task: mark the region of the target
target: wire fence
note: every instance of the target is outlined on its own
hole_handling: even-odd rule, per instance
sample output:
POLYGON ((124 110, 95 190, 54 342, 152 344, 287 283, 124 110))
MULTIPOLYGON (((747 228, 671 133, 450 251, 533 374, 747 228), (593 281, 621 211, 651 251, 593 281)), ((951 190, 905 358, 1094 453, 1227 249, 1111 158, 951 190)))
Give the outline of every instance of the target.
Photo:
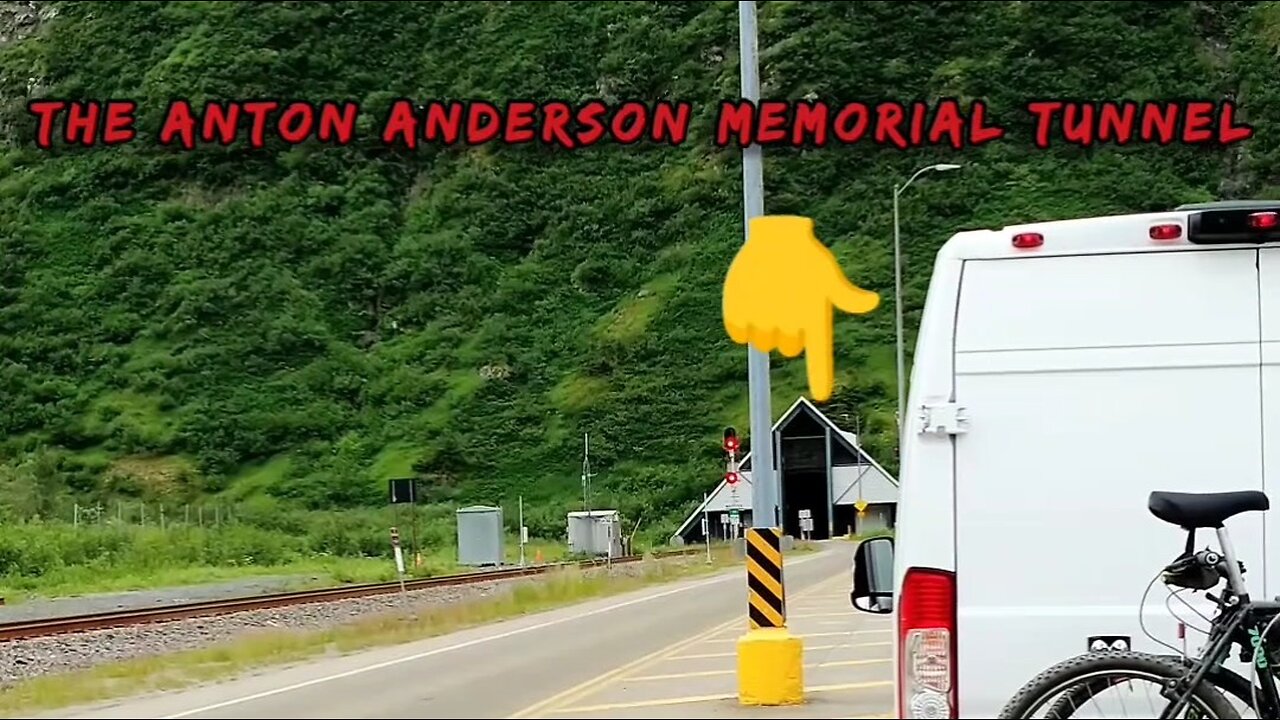
POLYGON ((173 504, 117 501, 112 503, 92 505, 73 503, 67 519, 75 526, 108 524, 167 527, 177 525, 201 527, 216 527, 236 523, 237 514, 235 505, 218 503, 206 504, 173 504))

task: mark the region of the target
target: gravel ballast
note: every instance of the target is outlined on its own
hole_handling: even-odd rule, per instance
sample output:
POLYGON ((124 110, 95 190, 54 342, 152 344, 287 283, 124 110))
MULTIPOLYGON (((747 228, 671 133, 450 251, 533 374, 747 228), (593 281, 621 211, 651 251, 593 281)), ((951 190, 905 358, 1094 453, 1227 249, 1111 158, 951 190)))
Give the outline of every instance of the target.
MULTIPOLYGON (((452 586, 436 587, 410 591, 404 596, 398 593, 236 613, 217 616, 0 642, 0 687, 41 676, 85 669, 105 663, 204 648, 257 632, 276 630, 316 631, 329 629, 358 620, 366 620, 377 614, 402 612, 462 602, 472 602, 508 593, 517 585, 541 582, 545 575, 452 586)), ((614 565, 608 572, 614 576, 637 575, 642 569, 642 562, 614 565)), ((601 568, 585 571, 589 574, 607 571, 601 568)))
POLYGON ((0 607, 0 622, 27 621, 96 613, 163 607, 189 603, 220 600, 295 590, 301 583, 318 580, 313 575, 257 577, 207 584, 46 599, 42 598, 0 607))

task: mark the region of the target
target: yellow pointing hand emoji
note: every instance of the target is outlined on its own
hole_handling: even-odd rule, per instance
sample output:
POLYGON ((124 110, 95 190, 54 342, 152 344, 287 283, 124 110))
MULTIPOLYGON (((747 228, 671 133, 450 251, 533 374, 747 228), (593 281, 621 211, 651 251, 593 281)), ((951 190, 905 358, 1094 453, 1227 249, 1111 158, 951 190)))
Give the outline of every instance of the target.
POLYGON ((786 357, 795 357, 805 351, 809 386, 814 399, 821 402, 830 398, 834 382, 833 333, 833 307, 852 313, 865 314, 879 306, 879 294, 857 287, 846 278, 834 256, 815 236, 811 218, 795 216, 762 216, 750 220, 747 240, 729 268, 723 293, 723 321, 729 335, 735 343, 748 344, 765 353, 777 349, 786 357))

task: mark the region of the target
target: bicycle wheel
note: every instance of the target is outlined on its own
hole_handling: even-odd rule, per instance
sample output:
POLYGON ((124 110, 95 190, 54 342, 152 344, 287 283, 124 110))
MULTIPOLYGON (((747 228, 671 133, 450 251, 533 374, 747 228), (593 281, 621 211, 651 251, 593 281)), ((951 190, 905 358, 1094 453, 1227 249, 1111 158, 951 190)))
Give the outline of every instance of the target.
MULTIPOLYGON (((1112 710, 1128 713, 1137 712, 1133 717, 1157 718, 1172 702, 1162 694, 1166 681, 1181 677, 1188 672, 1187 666, 1171 658, 1130 651, 1103 651, 1079 656, 1062 662, 1042 672, 1021 688, 1007 704, 998 717, 1003 719, 1109 717, 1112 710), (1149 686, 1141 701, 1132 693, 1134 681, 1146 682, 1149 686), (1103 693, 1113 689, 1118 689, 1116 698, 1102 699, 1103 693)), ((1194 690, 1180 718, 1237 719, 1241 716, 1223 694, 1206 680, 1194 690)))

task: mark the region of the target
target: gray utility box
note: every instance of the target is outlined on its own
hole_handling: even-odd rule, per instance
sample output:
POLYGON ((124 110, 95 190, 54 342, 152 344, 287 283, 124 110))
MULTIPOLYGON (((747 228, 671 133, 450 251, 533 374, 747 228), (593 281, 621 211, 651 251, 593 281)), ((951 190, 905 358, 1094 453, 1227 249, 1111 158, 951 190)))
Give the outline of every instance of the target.
POLYGON ((456 513, 458 545, 458 562, 463 565, 472 566, 501 566, 504 560, 504 535, 503 516, 501 507, 477 506, 459 508, 456 513))
POLYGON ((619 513, 615 510, 574 511, 568 514, 568 539, 570 552, 596 556, 622 557, 622 531, 619 513))

